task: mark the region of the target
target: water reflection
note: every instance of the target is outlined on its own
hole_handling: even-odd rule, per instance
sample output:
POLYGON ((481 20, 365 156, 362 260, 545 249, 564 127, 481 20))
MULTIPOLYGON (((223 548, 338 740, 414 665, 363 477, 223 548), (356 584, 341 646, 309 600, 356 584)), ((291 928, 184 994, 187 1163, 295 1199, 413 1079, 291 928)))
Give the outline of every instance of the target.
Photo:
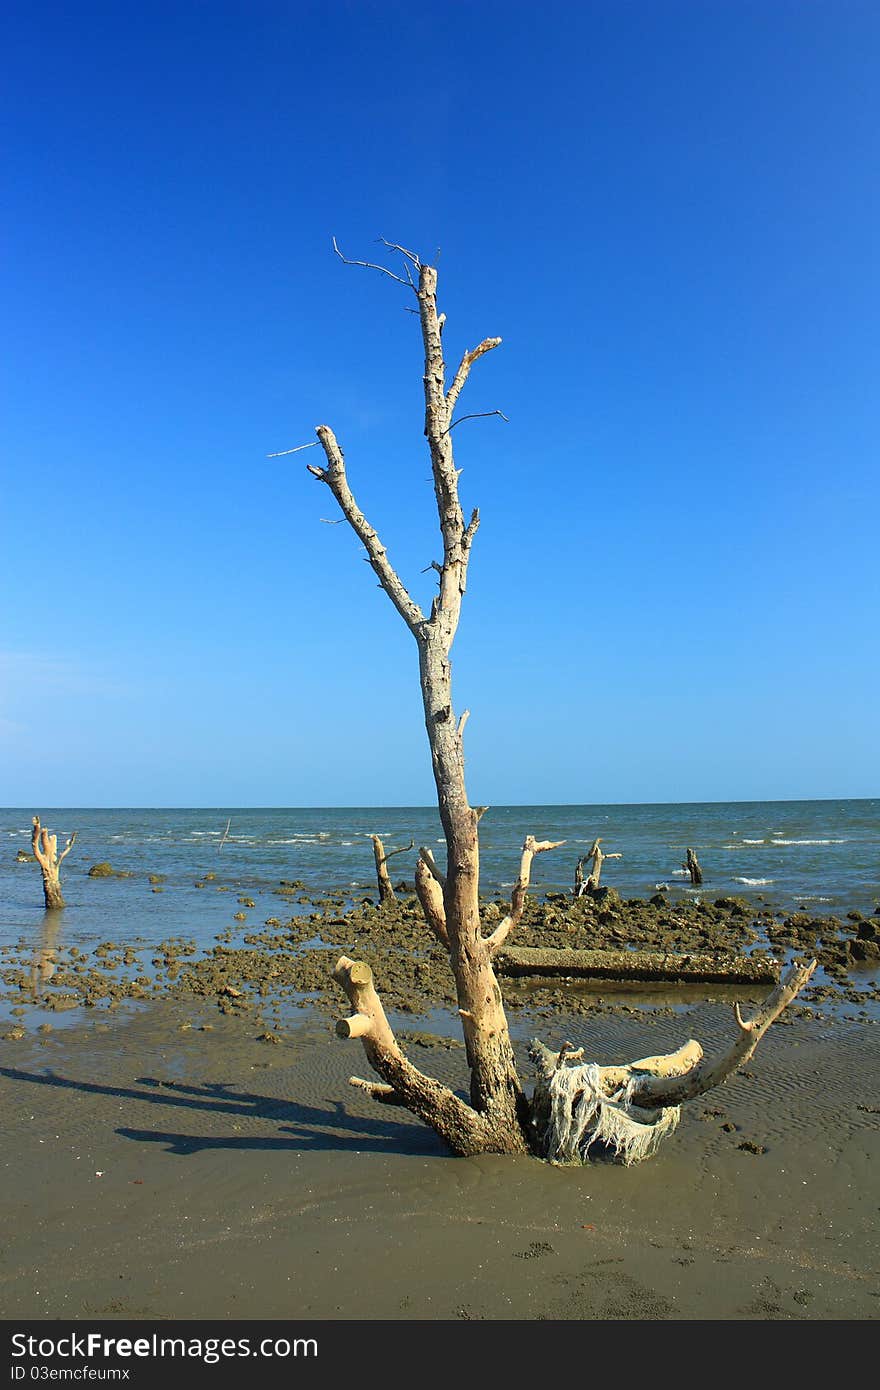
POLYGON ((45 987, 56 973, 58 966, 57 960, 60 936, 64 912, 59 909, 48 909, 44 914, 39 926, 39 939, 36 945, 31 970, 31 983, 34 1002, 38 1002, 45 987))

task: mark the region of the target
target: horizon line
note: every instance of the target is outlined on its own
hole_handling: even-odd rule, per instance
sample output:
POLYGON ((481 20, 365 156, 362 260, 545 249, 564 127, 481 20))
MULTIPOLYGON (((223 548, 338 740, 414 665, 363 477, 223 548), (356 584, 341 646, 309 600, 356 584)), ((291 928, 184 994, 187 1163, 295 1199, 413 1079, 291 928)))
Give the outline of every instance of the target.
MULTIPOLYGON (((258 805, 202 805, 179 803, 160 805, 151 804, 109 805, 49 805, 41 803, 45 811, 168 811, 172 810, 224 812, 374 810, 438 811, 437 803, 375 803, 343 802, 323 805, 268 804, 258 805)), ((828 796, 667 801, 525 802, 490 804, 487 810, 554 809, 625 807, 750 805, 809 804, 820 802, 870 802, 880 800, 879 796, 828 796)), ((28 812, 30 808, 25 806, 0 806, 0 812, 28 812)))

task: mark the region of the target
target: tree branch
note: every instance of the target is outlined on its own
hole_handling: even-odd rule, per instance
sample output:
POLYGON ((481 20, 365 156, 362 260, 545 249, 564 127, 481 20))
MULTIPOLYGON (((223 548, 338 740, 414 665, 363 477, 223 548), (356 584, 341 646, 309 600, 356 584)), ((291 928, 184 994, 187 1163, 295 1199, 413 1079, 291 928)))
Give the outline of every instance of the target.
POLYGON ((266 455, 267 458, 273 458, 285 456, 308 449, 313 447, 317 447, 318 441, 313 442, 282 451, 271 453, 266 455))
MULTIPOLYGON (((360 1038, 369 1063, 385 1084, 380 1097, 387 1103, 393 1094, 400 1099, 392 1102, 401 1104, 426 1122, 459 1154, 474 1154, 486 1151, 489 1128, 486 1120, 444 1085, 420 1072, 405 1057, 398 1046, 373 983, 372 972, 367 964, 342 956, 332 974, 347 994, 354 1011, 353 1017, 339 1021, 337 1032, 342 1036, 356 1036, 360 1038)), ((371 1091, 371 1084, 351 1077, 351 1084, 371 1091)))
POLYGON ((332 240, 333 248, 338 257, 347 265, 357 266, 374 269, 388 276, 405 287, 416 289, 411 279, 405 280, 395 274, 386 267, 377 264, 346 258, 340 250, 334 236, 332 240))
POLYGON ((523 843, 519 876, 512 893, 510 912, 486 940, 490 955, 496 954, 511 933, 520 922, 525 905, 527 890, 529 886, 532 862, 536 854, 557 848, 566 843, 565 841, 553 842, 548 841, 538 842, 530 834, 523 843))
POLYGON ((510 422, 508 418, 499 408, 495 410, 484 412, 478 412, 460 416, 449 425, 446 431, 447 435, 458 424, 470 419, 479 418, 484 418, 492 416, 498 416, 506 422, 510 422))
POLYGON ((381 585, 412 632, 417 636, 426 619, 420 608, 411 597, 388 559, 386 550, 376 532, 370 525, 358 506, 348 484, 342 451, 331 429, 323 424, 316 431, 328 462, 327 469, 307 464, 309 473, 327 484, 340 506, 346 519, 366 549, 369 562, 381 585))
POLYGON ((390 242, 382 236, 376 240, 387 247, 387 248, 398 252, 410 261, 417 271, 421 269, 421 263, 417 255, 406 248, 400 245, 390 242))
POLYGON ((721 1084, 751 1057, 765 1032, 811 978, 817 966, 817 961, 794 963, 748 1021, 744 1019, 738 1003, 734 1010, 738 1033, 736 1040, 726 1052, 713 1060, 704 1058, 698 1044, 692 1042, 687 1046, 699 1050, 692 1065, 680 1075, 670 1078, 649 1075, 636 1083, 630 1095, 630 1103, 645 1108, 660 1108, 679 1104, 721 1084))
POLYGON ((432 611, 431 624, 445 652, 449 651, 457 629, 462 597, 465 591, 470 548, 479 520, 465 526, 459 498, 458 482, 449 430, 452 407, 474 361, 485 352, 500 344, 500 339, 487 339, 464 357, 448 396, 445 391, 445 367, 442 344, 443 317, 437 310, 437 270, 424 264, 420 269, 418 294, 424 353, 425 434, 429 444, 438 514, 444 546, 444 555, 440 578, 440 590, 432 611))
POLYGON ((442 887, 421 855, 417 862, 415 872, 415 882, 416 890, 426 921, 442 945, 448 950, 450 945, 447 929, 442 887))
POLYGON ((482 356, 498 347, 503 340, 499 337, 485 339, 475 348, 467 352, 463 356, 452 383, 446 396, 447 411, 450 416, 454 406, 468 378, 472 365, 482 356))
POLYGON ((42 827, 39 816, 34 815, 33 819, 32 842, 32 852, 42 868, 47 869, 51 868, 51 852, 48 831, 42 827))
POLYGON ((75 831, 68 839, 64 850, 58 858, 58 862, 59 868, 61 863, 73 847, 76 841, 78 832, 75 831))
POLYGON ((434 879, 440 884, 441 888, 445 888, 446 882, 446 878, 437 865, 431 850, 425 846, 421 846, 419 852, 420 857, 425 863, 434 879))

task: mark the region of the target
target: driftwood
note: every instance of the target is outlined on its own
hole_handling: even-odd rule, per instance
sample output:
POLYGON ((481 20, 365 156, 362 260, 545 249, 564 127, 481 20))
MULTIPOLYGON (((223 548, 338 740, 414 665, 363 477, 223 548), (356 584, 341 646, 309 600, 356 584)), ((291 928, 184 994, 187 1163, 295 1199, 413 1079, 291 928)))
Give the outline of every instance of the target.
POLYGON ((63 851, 59 856, 57 848, 57 835, 51 835, 41 825, 39 816, 34 815, 33 819, 32 848, 42 873, 45 907, 50 910, 60 909, 65 906, 60 880, 60 865, 72 848, 77 838, 77 831, 70 836, 63 851))
POLYGON ((702 885, 703 879, 703 873, 695 852, 692 848, 688 848, 686 854, 686 862, 682 867, 688 871, 690 878, 691 884, 697 886, 702 885))
POLYGON ((380 903, 396 902, 396 895, 387 868, 387 860, 392 856, 412 850, 414 846, 414 839, 410 841, 409 845, 386 851, 379 835, 372 835, 371 839, 373 847, 380 903))
POLYGON ((509 976, 556 976, 633 981, 670 981, 717 983, 775 983, 780 975, 776 962, 744 956, 728 956, 705 953, 679 954, 647 951, 556 949, 517 947, 503 951, 497 958, 496 967, 501 974, 509 976))

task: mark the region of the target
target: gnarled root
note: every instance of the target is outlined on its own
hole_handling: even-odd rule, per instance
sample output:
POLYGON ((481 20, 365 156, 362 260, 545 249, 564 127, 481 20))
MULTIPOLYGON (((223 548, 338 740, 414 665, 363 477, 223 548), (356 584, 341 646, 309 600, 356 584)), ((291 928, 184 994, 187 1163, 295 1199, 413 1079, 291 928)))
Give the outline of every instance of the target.
POLYGON ((661 1141, 677 1127, 681 1104, 724 1082, 751 1057, 765 1032, 811 978, 818 963, 794 963, 749 1021, 744 1019, 738 1003, 734 1010, 738 1033, 730 1049, 714 1059, 707 1059, 698 1041, 692 1039, 675 1053, 644 1058, 624 1066, 603 1066, 583 1062, 583 1049, 574 1052, 567 1042, 556 1054, 535 1039, 529 1049, 542 1074, 533 1097, 533 1118, 537 1152, 554 1162, 586 1162, 592 1145, 601 1144, 628 1165, 651 1156, 661 1141))

